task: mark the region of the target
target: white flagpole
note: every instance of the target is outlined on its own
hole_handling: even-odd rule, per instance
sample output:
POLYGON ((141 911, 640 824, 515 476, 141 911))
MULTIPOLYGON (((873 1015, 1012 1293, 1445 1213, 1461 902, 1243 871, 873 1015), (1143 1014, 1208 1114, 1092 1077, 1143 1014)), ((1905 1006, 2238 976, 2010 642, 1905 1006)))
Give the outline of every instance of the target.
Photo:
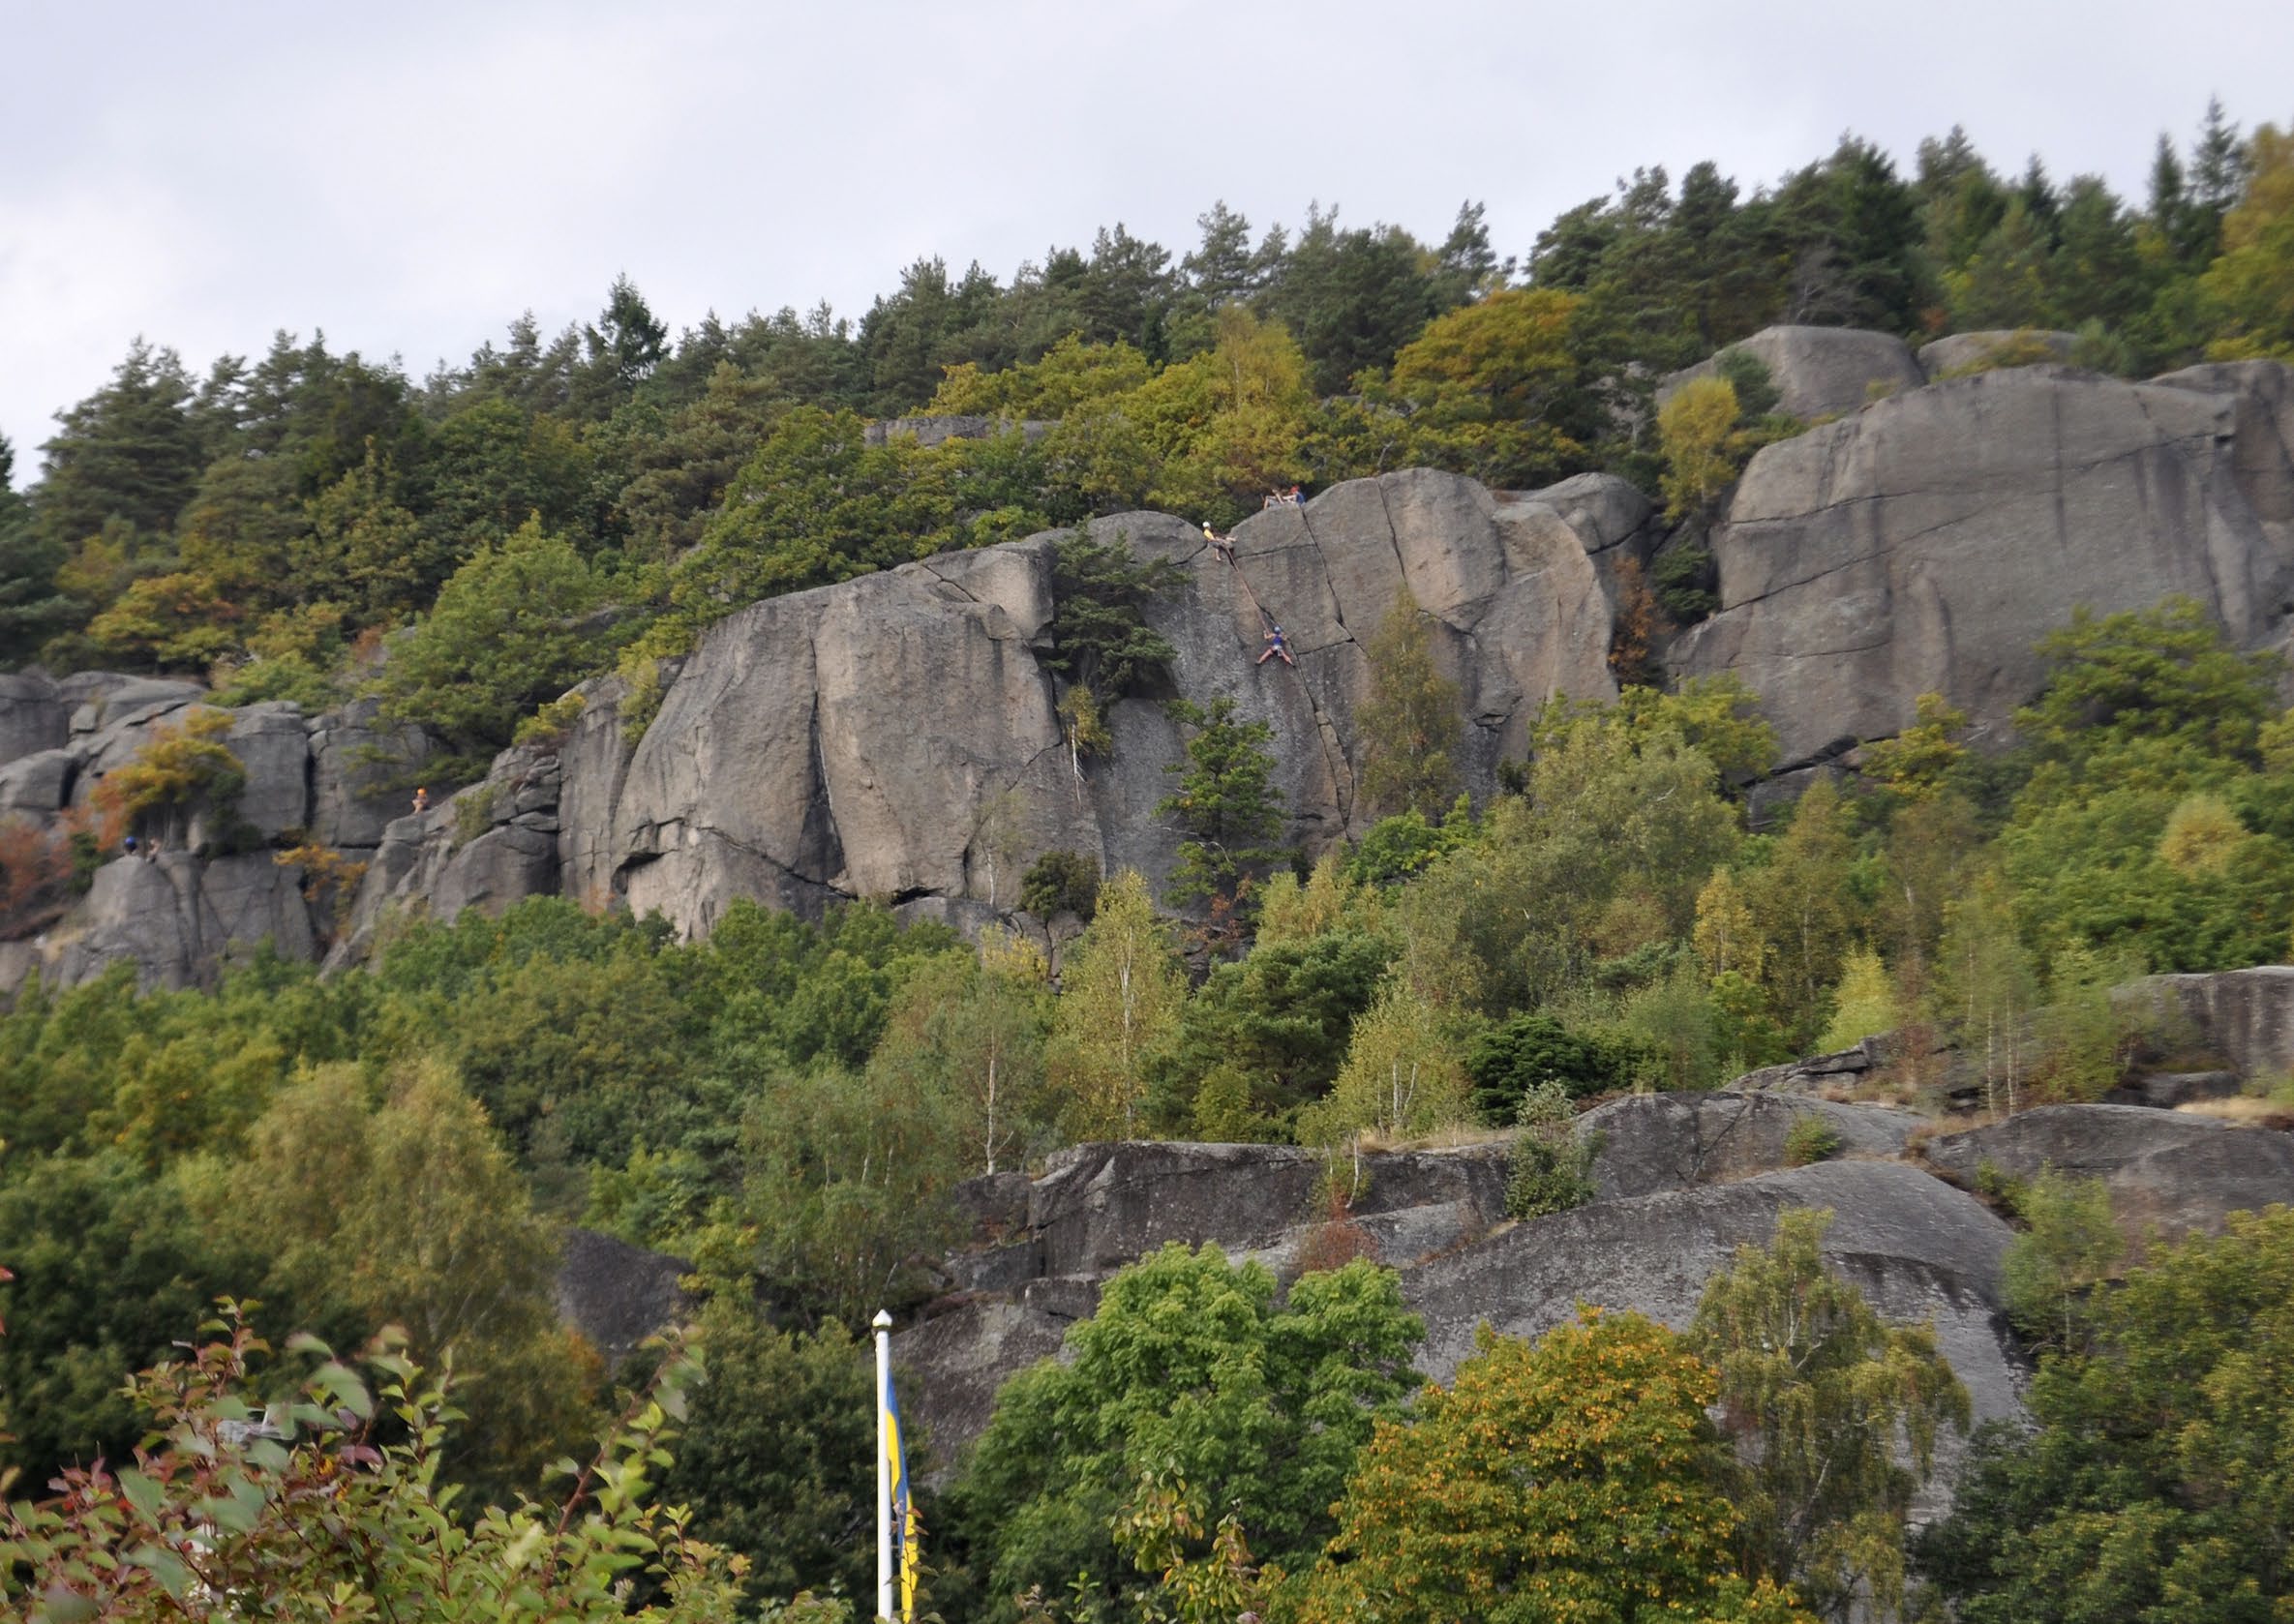
POLYGON ((873 1321, 876 1363, 876 1400, 879 1431, 877 1515, 878 1542, 877 1564, 878 1618, 893 1619, 892 1506, 892 1482, 889 1435, 890 1333, 892 1321, 889 1311, 879 1309, 873 1321))

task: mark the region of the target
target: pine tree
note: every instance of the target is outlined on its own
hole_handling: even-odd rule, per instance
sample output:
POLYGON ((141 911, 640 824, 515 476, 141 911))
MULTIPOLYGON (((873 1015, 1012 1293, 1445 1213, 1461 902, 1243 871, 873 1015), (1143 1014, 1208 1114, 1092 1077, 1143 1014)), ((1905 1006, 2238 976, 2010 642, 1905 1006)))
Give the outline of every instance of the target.
POLYGON ((1188 760, 1166 769, 1181 774, 1179 790, 1157 804, 1156 816, 1172 818, 1184 832, 1168 894, 1174 905, 1198 900, 1234 903, 1247 883, 1286 855, 1273 843, 1282 828, 1282 797, 1272 780, 1276 761, 1265 747, 1273 733, 1268 723, 1235 721, 1235 702, 1223 697, 1203 707, 1184 699, 1171 704, 1172 716, 1192 732, 1186 744, 1188 760))
POLYGON ((175 351, 156 348, 138 337, 106 387, 58 416, 59 431, 43 446, 48 468, 36 496, 35 521, 44 541, 67 549, 103 530, 106 520, 121 519, 148 536, 166 536, 196 487, 204 459, 197 429, 189 412, 194 389, 175 351))
POLYGON ((5 436, 0 436, 0 670, 30 660, 42 641, 62 624, 70 609, 69 601, 55 589, 55 574, 65 556, 63 548, 34 529, 29 506, 13 486, 14 452, 5 436))

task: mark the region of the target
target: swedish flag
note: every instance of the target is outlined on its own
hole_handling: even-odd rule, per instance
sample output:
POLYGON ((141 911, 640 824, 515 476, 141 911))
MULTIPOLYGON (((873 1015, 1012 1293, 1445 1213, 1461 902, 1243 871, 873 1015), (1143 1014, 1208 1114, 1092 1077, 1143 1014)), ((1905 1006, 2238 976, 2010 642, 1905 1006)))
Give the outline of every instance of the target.
POLYGON ((911 1497, 909 1479, 905 1465, 900 1411, 889 1369, 884 1377, 881 1398, 881 1428, 891 1488, 891 1520, 894 1567, 898 1586, 899 1617, 903 1624, 913 1624, 916 1595, 921 1566, 921 1522, 911 1497))

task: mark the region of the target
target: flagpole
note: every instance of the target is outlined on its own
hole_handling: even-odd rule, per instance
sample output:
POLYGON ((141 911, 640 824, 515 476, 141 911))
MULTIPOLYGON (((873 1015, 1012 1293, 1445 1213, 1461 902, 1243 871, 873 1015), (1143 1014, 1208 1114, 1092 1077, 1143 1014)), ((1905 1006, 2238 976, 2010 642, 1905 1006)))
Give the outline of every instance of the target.
POLYGON ((893 1619, 892 1506, 892 1479, 889 1429, 890 1354, 890 1333, 892 1321, 889 1311, 880 1309, 873 1319, 876 1367, 876 1402, 879 1435, 877 1455, 877 1562, 878 1618, 893 1619))

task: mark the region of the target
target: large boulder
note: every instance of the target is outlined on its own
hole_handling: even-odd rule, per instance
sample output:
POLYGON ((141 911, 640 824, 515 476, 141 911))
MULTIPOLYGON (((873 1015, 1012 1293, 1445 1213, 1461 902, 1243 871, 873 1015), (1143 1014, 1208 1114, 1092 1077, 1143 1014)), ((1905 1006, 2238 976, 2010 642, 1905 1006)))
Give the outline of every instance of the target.
MULTIPOLYGON (((300 707, 286 701, 254 705, 234 711, 230 728, 220 740, 241 763, 245 784, 228 812, 229 821, 269 841, 289 830, 308 830, 310 814, 310 737, 300 707)), ((205 844, 206 831, 196 824, 190 840, 195 849, 205 844)))
POLYGON ((72 783, 78 765, 75 754, 60 747, 23 755, 0 765, 0 823, 14 819, 35 824, 45 822, 68 804, 72 783))
POLYGON ((2037 362, 2070 363, 2079 342, 2077 334, 2056 330, 2002 329, 1966 332, 1932 341, 1919 348, 1917 359, 1925 377, 1930 380, 2003 365, 2026 365, 2037 362))
POLYGON ((1011 1375, 1060 1352, 1069 1321, 1024 1304, 981 1297, 895 1334, 890 1351, 907 1416, 917 1418, 929 1456, 927 1464, 911 1463, 920 1475, 942 1481, 951 1472, 963 1451, 983 1432, 992 1417, 997 1392, 1011 1375))
POLYGON ((1739 1180, 1794 1166, 1792 1135, 1798 1124, 1813 1120, 1830 1132, 1834 1155, 1852 1158, 1893 1158, 1924 1120, 1914 1113, 1883 1106, 1840 1103, 1782 1093, 1711 1092, 1635 1095, 1611 1101, 1577 1119, 1579 1140, 1596 1148, 1590 1173, 1600 1199, 1618 1199, 1739 1180))
MULTIPOLYGON (((1319 1153, 1293 1147, 1171 1142, 1086 1144, 1060 1153, 1030 1191, 1029 1225, 1048 1276, 1104 1275, 1166 1244, 1216 1242, 1232 1253, 1260 1254, 1281 1271, 1293 1259, 1306 1234, 1329 1215, 1314 1199, 1329 1163, 1319 1153)), ((1480 1233, 1502 1217, 1507 1148, 1501 1143, 1454 1150, 1376 1153, 1364 1157, 1349 1216, 1375 1248, 1382 1234, 1394 1243, 1397 1265, 1480 1233), (1434 1243, 1412 1248, 1423 1234, 1434 1243)))
POLYGON ((1510 1145, 1500 1140, 1445 1150, 1374 1152, 1334 1163, 1317 1153, 1286 1146, 1158 1142, 1094 1143, 1060 1152, 1038 1180, 1009 1173, 969 1181, 957 1193, 972 1243, 941 1265, 943 1295, 919 1326, 895 1338, 895 1357, 919 1369, 921 1414, 947 1460, 983 1428, 997 1383, 1056 1347, 1066 1327, 1094 1312, 1104 1281, 1119 1269, 1168 1244, 1219 1244, 1234 1260, 1261 1262, 1282 1280, 1347 1257, 1366 1256, 1405 1271, 1474 1241, 1501 1222, 1510 1145), (1324 1178, 1336 1178, 1351 1207, 1335 1215, 1324 1178))
POLYGON ((2048 1165, 2070 1176, 2101 1178, 2110 1189, 2115 1215, 2132 1239, 2155 1229, 2170 1240, 2195 1231, 2218 1232, 2227 1213, 2294 1201, 2294 1137, 2266 1128, 2242 1127, 2201 1116, 2130 1105, 2076 1104, 2034 1108, 1993 1125, 1933 1139, 1921 1149, 1925 1160, 1956 1181, 1973 1188, 1986 1165, 2008 1178, 2029 1179, 2048 1165))
POLYGON ((378 929, 393 914, 447 923, 468 907, 498 916, 526 897, 558 894, 558 849, 561 761, 554 749, 522 745, 498 754, 485 779, 426 809, 387 823, 351 908, 347 932, 328 958, 331 965, 352 962, 367 953, 378 929))
MULTIPOLYGON (((558 852, 561 888, 586 908, 601 910, 614 901, 619 865, 614 818, 635 744, 622 707, 628 697, 628 683, 617 675, 581 684, 584 707, 559 744, 560 778, 558 852)), ((681 662, 671 663, 666 680, 673 680, 681 662)))
MULTIPOLYGON (((839 897, 985 902, 991 877, 1062 846, 1162 879, 1174 863, 1177 834, 1156 811, 1184 754, 1182 736, 1161 703, 1132 699, 1111 707, 1112 755, 1077 776, 1068 757, 1042 655, 1051 637, 1053 536, 1046 535, 756 604, 713 627, 688 661, 625 766, 608 749, 584 762, 567 794, 583 801, 577 882, 588 895, 606 888, 700 933, 738 896, 813 912, 839 897), (619 773, 608 853, 599 852, 600 780, 619 773)), ((1128 514, 1093 521, 1092 535, 1178 565, 1179 582, 1147 616, 1174 647, 1173 687, 1195 700, 1233 699, 1240 720, 1266 723, 1292 838, 1317 849, 1369 822, 1353 792, 1360 748, 1354 713, 1369 690, 1366 644, 1406 586, 1434 629, 1436 661, 1461 682, 1469 727, 1458 759, 1466 788, 1488 795, 1499 756, 1523 751, 1529 714, 1555 693, 1593 698, 1615 692, 1606 665, 1611 615, 1591 555, 1615 548, 1645 520, 1645 509, 1600 481, 1505 496, 1453 475, 1414 470, 1338 486, 1305 506, 1271 509, 1237 526, 1231 563, 1207 546, 1195 526, 1164 514, 1128 514), (1262 614, 1284 628, 1297 664, 1259 663, 1262 614)))
POLYGON ((601 1232, 576 1227, 564 1232, 562 1255, 554 1281, 554 1302, 559 1321, 577 1333, 602 1355, 609 1369, 618 1367, 649 1338, 675 1326, 689 1314, 692 1305, 679 1281, 692 1267, 682 1258, 645 1249, 601 1232))
POLYGON ((17 674, 0 674, 0 767, 36 752, 61 749, 68 742, 70 711, 55 681, 36 671, 17 674))
POLYGON ((70 986, 95 977, 115 962, 131 962, 145 989, 210 985, 223 968, 249 958, 266 943, 287 958, 307 960, 315 956, 315 937, 297 876, 263 851, 207 860, 171 851, 155 859, 124 857, 99 867, 82 908, 49 933, 41 973, 55 985, 70 986))
POLYGON ((70 732, 75 738, 109 730, 135 727, 204 697, 205 691, 199 684, 186 680, 130 677, 102 673, 88 673, 66 678, 58 688, 68 698, 77 697, 70 720, 70 732))
MULTIPOLYGON (((1926 380, 1919 364, 1902 341, 1887 333, 1841 327, 1780 325, 1768 327, 1728 348, 1751 354, 1765 365, 1779 395, 1778 409, 1805 420, 1853 414, 1876 399, 1919 387, 1926 380)), ((1716 374, 1719 355, 1669 376, 1659 385, 1656 398, 1661 406, 1688 380, 1716 374)))
POLYGON ((2294 1072, 2294 966, 2278 965, 2216 973, 2163 975, 2137 982, 2131 996, 2150 1002, 2171 1020, 2178 1015, 2197 1047, 2219 1054, 2243 1079, 2275 1079, 2294 1072))
POLYGON ((2232 463, 2234 476, 2252 510, 2275 537, 2280 561, 2294 564, 2294 369, 2273 360, 2204 364, 2160 376, 2154 383, 2215 396, 2228 396, 2234 403, 2232 463))
MULTIPOLYGON (((1473 1350, 1478 1327, 1530 1338, 1575 1317, 1581 1306, 1636 1310, 1677 1330, 1689 1326, 1708 1279, 1729 1267, 1736 1248, 1768 1244, 1780 1214, 1795 1208, 1826 1208, 1834 1214, 1824 1247, 1826 1260, 1891 1322, 1933 1325, 1940 1349, 1967 1388, 1976 1421, 2014 1418, 2019 1413, 2022 1370, 2007 1342, 1999 1299, 1999 1267, 2011 1231, 1972 1197, 1902 1163, 1843 1160, 1732 1183, 1594 1204, 1519 1224, 1404 1275, 1404 1296, 1427 1321, 1428 1337, 1415 1363, 1433 1380, 1446 1383, 1473 1350)), ((1960 1443, 1948 1435, 1939 1441, 1939 1471, 1914 1504, 1922 1519, 1944 1511, 1960 1443)))
POLYGON ((744 896, 812 913, 836 896, 964 895, 981 825, 992 806, 1026 823, 1009 836, 1042 848, 1098 846, 1069 777, 1049 686, 1029 645, 1051 617, 1048 540, 926 562, 758 604, 714 626, 676 681, 629 763, 614 816, 618 888, 639 912, 658 909, 689 932, 706 932, 729 902, 744 896))
POLYGON ((1712 535, 1723 607, 1681 638, 1668 657, 1682 676, 1736 675, 1761 695, 1787 763, 1802 762, 1903 729, 1920 693, 1939 690, 1984 727, 2000 727, 2036 692, 2044 672, 2033 645, 2081 604, 2098 613, 2150 608, 2171 593, 2192 596, 2244 646, 2276 636, 2281 569, 2274 541, 2248 498, 2232 448, 2240 402, 2230 394, 2128 382, 2043 366, 1986 373, 1926 386, 1758 453, 1712 535))

